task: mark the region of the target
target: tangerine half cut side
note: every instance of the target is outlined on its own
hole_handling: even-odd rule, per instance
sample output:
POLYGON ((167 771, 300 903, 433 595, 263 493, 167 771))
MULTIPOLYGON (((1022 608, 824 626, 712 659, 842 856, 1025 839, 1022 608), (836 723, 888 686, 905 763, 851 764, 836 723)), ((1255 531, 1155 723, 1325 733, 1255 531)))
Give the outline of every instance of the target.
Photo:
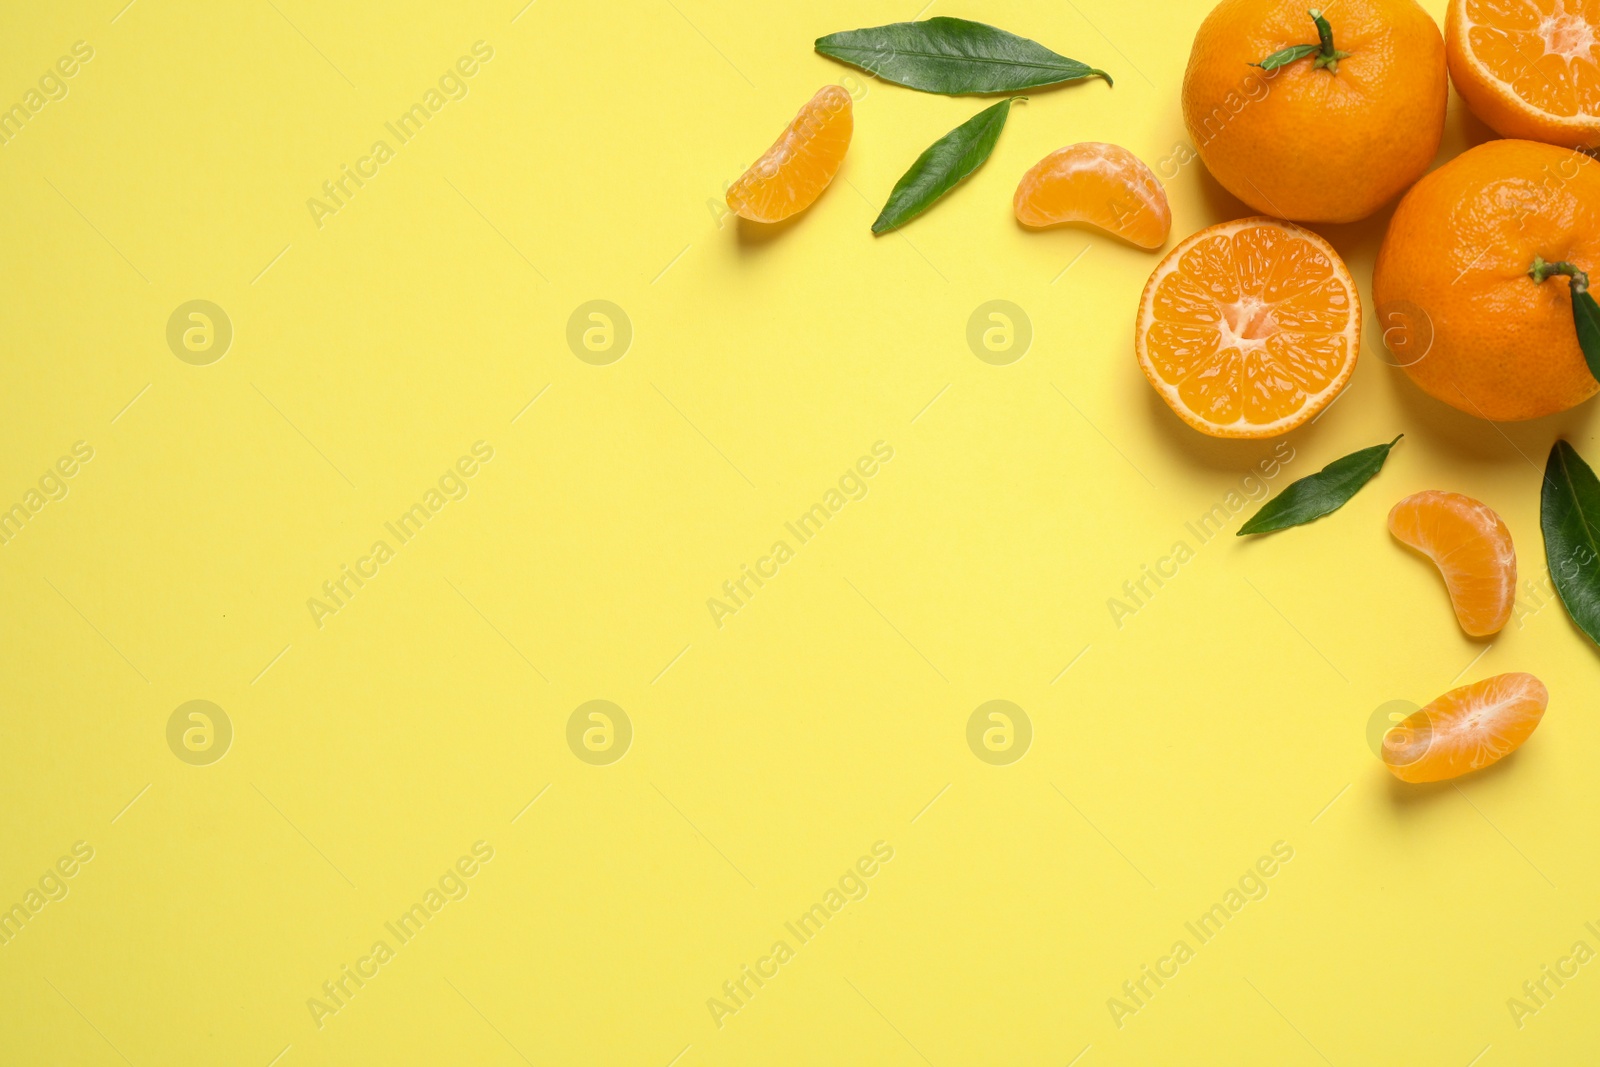
POLYGON ((1295 224, 1265 217, 1253 217, 1207 227, 1179 243, 1154 270, 1142 295, 1136 327, 1135 348, 1139 365, 1154 388, 1180 418, 1205 434, 1227 438, 1262 438, 1282 435, 1315 417, 1344 389, 1354 370, 1359 350, 1361 311, 1357 286, 1337 252, 1320 236, 1295 224))
POLYGON ((840 85, 828 85, 819 90, 802 108, 773 145, 727 190, 726 200, 730 208, 741 217, 760 223, 780 222, 810 206, 830 184, 848 149, 854 128, 851 94, 840 85))
POLYGON ((1400 541, 1432 559, 1444 580, 1461 629, 1470 636, 1481 637, 1499 632, 1509 620, 1516 596, 1516 557, 1511 535, 1502 518, 1485 504, 1461 494, 1431 490, 1414 494, 1395 504, 1388 517, 1389 531, 1400 541))
POLYGON ((1477 116, 1505 137, 1529 139, 1574 148, 1600 148, 1600 0, 1452 0, 1446 12, 1446 50, 1450 75, 1461 95, 1477 116))

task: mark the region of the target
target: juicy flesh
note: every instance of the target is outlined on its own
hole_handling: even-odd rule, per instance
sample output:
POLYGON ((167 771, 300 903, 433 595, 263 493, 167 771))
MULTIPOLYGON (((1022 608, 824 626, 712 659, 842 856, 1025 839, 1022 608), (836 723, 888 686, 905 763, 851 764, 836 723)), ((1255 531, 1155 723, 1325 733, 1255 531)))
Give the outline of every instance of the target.
POLYGON ((1346 276, 1324 250, 1297 232, 1266 223, 1205 237, 1180 254, 1173 269, 1157 283, 1145 348, 1158 376, 1175 389, 1182 404, 1204 421, 1221 427, 1266 426, 1290 420, 1335 389, 1356 354, 1355 326, 1357 306, 1346 276))
POLYGON ((1389 515, 1389 530, 1399 540, 1431 558, 1445 581, 1453 608, 1463 631, 1472 636, 1485 636, 1498 632, 1509 620, 1516 594, 1516 556, 1509 531, 1495 511, 1478 501, 1460 494, 1430 491, 1413 495, 1397 503, 1389 515))
POLYGON ((1072 221, 1084 222, 1121 237, 1144 248, 1159 248, 1170 233, 1171 213, 1165 192, 1151 170, 1129 150, 1113 144, 1086 142, 1058 149, 1025 173, 1014 195, 1014 211, 1018 220, 1027 226, 1044 227, 1072 221))
POLYGON ((829 85, 818 91, 769 149, 727 192, 727 204, 739 215, 753 221, 768 223, 780 221, 810 206, 830 183, 847 152, 853 130, 851 95, 841 86, 829 85))
POLYGON ((1387 767, 1396 777, 1409 782, 1444 781, 1486 767, 1520 747, 1537 727, 1548 704, 1548 691, 1536 677, 1525 673, 1506 673, 1452 690, 1389 729, 1383 737, 1382 756, 1387 767))
POLYGON ((1469 0, 1466 6, 1466 40, 1474 56, 1491 75, 1509 87, 1516 96, 1542 112, 1564 118, 1592 118, 1600 116, 1600 0, 1469 0))

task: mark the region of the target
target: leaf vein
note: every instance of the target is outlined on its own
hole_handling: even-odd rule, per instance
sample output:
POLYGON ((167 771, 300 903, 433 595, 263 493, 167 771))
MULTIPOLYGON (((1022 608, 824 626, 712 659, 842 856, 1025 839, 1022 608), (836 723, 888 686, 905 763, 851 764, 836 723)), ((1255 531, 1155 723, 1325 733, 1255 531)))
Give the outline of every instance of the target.
MULTIPOLYGON (((1069 61, 1072 65, 975 56, 953 53, 932 52, 903 48, 894 48, 892 54, 992 66, 1038 70, 1050 72, 1075 71, 1080 68, 1088 72, 1097 73, 1096 69, 1075 61, 1069 61)), ((827 54, 834 54, 841 58, 848 52, 868 57, 883 56, 883 50, 878 48, 830 46, 822 50, 827 54)))

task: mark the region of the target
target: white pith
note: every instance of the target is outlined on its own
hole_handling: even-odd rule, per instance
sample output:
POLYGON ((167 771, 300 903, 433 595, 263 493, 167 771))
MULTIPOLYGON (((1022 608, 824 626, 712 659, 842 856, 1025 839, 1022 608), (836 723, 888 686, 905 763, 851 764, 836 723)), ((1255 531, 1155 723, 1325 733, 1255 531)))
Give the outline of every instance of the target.
POLYGON ((1584 18, 1563 13, 1548 17, 1540 25, 1539 32, 1545 43, 1547 55, 1555 55, 1569 61, 1580 58, 1592 59, 1596 38, 1594 29, 1584 18))

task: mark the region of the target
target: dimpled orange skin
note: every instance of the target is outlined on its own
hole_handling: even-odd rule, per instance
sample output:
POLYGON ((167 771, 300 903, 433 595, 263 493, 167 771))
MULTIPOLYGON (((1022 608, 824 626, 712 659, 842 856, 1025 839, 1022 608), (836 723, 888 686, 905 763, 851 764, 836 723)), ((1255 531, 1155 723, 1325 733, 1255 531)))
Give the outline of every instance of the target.
POLYGON ((1437 156, 1448 98, 1444 43, 1436 22, 1413 0, 1343 0, 1328 11, 1335 48, 1350 55, 1338 61, 1337 71, 1315 68, 1310 55, 1269 73, 1251 65, 1286 47, 1320 41, 1305 0, 1223 0, 1205 19, 1195 37, 1182 91, 1184 119, 1198 152, 1213 176, 1231 193, 1261 213, 1303 222, 1352 222, 1374 213, 1421 177, 1437 156))
POLYGON ((1372 289, 1379 325, 1400 332, 1392 349, 1410 349, 1401 361, 1412 380, 1427 393, 1465 412, 1494 421, 1521 421, 1567 410, 1600 391, 1577 341, 1568 280, 1558 276, 1536 284, 1527 273, 1537 255, 1550 262, 1571 261, 1600 283, 1600 163, 1572 150, 1528 141, 1504 139, 1477 146, 1428 175, 1409 192, 1395 212, 1376 261, 1372 289))
POLYGON ((1600 50, 1600 4, 1592 0, 1522 0, 1510 6, 1501 0, 1451 0, 1446 17, 1447 61, 1451 79, 1473 113, 1503 137, 1522 138, 1571 147, 1600 147, 1600 71, 1596 65, 1600 50))

